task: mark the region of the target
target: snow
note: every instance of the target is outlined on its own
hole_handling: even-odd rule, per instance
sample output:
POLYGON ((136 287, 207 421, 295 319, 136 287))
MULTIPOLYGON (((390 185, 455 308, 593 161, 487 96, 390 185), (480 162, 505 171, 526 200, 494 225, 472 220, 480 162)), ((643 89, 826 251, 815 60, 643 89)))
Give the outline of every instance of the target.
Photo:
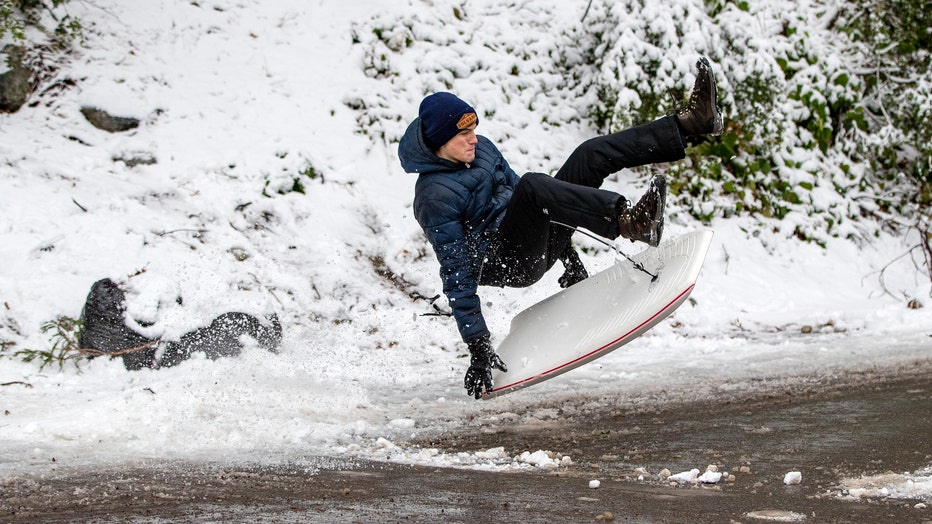
POLYGON ((8 53, 3 52, 3 48, 0 48, 0 76, 11 70, 7 62, 8 60, 8 53))
POLYGON ((779 522, 802 522, 806 521, 806 515, 794 512, 782 510, 776 510, 768 509, 749 512, 745 515, 749 518, 756 520, 779 522))
POLYGON ((698 481, 700 472, 699 469, 694 468, 694 469, 675 474, 668 477, 668 480, 673 482, 688 483, 694 483, 698 481))
POLYGON ((715 484, 719 482, 723 477, 723 473, 719 472, 716 468, 712 467, 705 472, 697 478, 697 482, 704 484, 715 484))
MULTIPOLYGON (((841 481, 844 497, 855 501, 864 498, 921 499, 928 503, 932 502, 932 467, 926 467, 914 472, 895 473, 891 472, 878 475, 844 479, 841 481)), ((924 509, 928 505, 921 502, 916 504, 917 509, 924 509)))
MULTIPOLYGON (((579 110, 559 90, 542 97, 525 84, 554 82, 539 58, 555 46, 547 25, 557 19, 578 20, 580 5, 552 0, 523 5, 507 17, 490 1, 475 2, 465 23, 477 41, 465 40, 435 15, 461 4, 445 0, 423 3, 240 1, 187 2, 155 0, 140 5, 103 0, 66 6, 87 27, 87 45, 61 64, 56 80, 75 79, 74 86, 0 117, 0 261, 0 341, 8 344, 1 363, 0 478, 41 470, 51 461, 74 467, 155 459, 297 463, 320 456, 496 470, 569 468, 573 461, 560 450, 482 450, 455 454, 394 444, 413 437, 449 431, 472 431, 484 421, 528 422, 549 416, 546 404, 579 395, 639 402, 660 393, 684 400, 756 388, 762 381, 899 366, 928 359, 930 308, 907 309, 904 298, 929 297, 929 284, 905 257, 911 239, 882 236, 867 244, 829 237, 826 248, 793 240, 748 217, 714 221, 715 240, 691 300, 666 321, 622 350, 544 384, 488 402, 474 402, 461 388, 465 350, 452 323, 409 292, 431 297, 441 292, 436 263, 410 211, 414 177, 401 172, 396 153, 396 141, 426 91, 451 88, 482 108, 480 131, 495 139, 516 171, 552 169, 592 131, 578 122, 579 110), (13 351, 50 346, 38 326, 61 315, 78 317, 91 283, 106 276, 125 284, 129 313, 147 336, 172 339, 230 310, 280 316, 285 336, 278 354, 249 346, 240 357, 211 361, 201 356, 170 369, 127 372, 117 359, 42 369, 12 356, 13 351), (143 120, 139 129, 111 135, 90 126, 79 113, 85 104, 143 120), (411 28, 396 25, 384 44, 392 74, 379 72, 371 28, 404 15, 420 20, 411 28), (434 70, 438 48, 455 57, 470 56, 454 70, 434 70), (391 53, 415 29, 420 42, 403 53, 391 53), (403 278, 405 290, 378 274, 381 267, 403 278), (528 50, 523 61, 511 57, 515 48, 528 50), (133 157, 156 159, 130 167, 133 157), (305 192, 291 191, 297 178, 305 192)), ((489 325, 501 341, 513 313, 557 291, 556 273, 527 290, 481 290, 489 325)), ((848 496, 931 496, 926 464, 916 464, 918 474, 851 483, 848 496)), ((615 255, 592 241, 579 237, 590 272, 610 266, 615 255)), ((673 208, 665 235, 673 236, 704 227, 673 208)), ((606 185, 629 195, 640 193, 646 182, 624 171, 606 185)), ((695 470, 671 476, 672 481, 719 482, 722 474, 695 470)), ((665 64, 671 75, 690 75, 690 57, 665 64)), ((643 248, 623 242, 629 253, 643 248)))
POLYGON ((799 485, 802 481, 802 476, 801 472, 796 471, 792 471, 787 473, 784 477, 783 482, 786 485, 799 485))

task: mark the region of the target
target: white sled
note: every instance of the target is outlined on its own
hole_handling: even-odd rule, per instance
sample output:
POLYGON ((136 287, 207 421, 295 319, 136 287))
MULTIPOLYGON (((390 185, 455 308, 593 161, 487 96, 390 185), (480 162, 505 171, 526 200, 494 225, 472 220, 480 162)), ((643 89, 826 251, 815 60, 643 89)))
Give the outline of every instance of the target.
POLYGON ((633 256, 632 261, 621 259, 611 267, 522 311, 512 320, 510 332, 496 350, 508 367, 508 372, 493 371, 494 388, 483 397, 489 398, 517 390, 552 378, 605 355, 638 337, 672 313, 687 299, 695 284, 713 236, 712 231, 698 231, 675 238, 633 256), (657 279, 636 268, 634 263, 638 263, 657 279))

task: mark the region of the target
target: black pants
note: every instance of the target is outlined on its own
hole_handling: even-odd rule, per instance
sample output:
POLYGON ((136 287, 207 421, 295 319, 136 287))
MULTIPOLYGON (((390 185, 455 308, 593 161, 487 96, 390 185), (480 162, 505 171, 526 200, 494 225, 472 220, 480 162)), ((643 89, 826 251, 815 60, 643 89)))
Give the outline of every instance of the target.
POLYGON ((625 168, 678 160, 685 157, 684 142, 673 116, 608 135, 591 138, 577 147, 554 177, 539 173, 528 173, 522 176, 512 196, 502 222, 492 242, 483 265, 480 283, 486 285, 524 287, 537 282, 570 247, 573 230, 553 222, 584 228, 605 238, 613 239, 618 236, 618 208, 625 198, 616 193, 599 188, 606 177, 625 168))

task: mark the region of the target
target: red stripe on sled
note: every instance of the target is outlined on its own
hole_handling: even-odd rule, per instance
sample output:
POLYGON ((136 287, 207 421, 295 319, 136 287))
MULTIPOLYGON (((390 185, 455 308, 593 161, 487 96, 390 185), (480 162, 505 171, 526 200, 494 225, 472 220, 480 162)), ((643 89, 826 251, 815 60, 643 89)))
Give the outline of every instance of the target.
POLYGON ((494 393, 514 388, 528 382, 533 381, 551 374, 573 364, 614 346, 640 330, 644 326, 649 324, 673 305, 678 303, 688 295, 696 284, 692 284, 674 299, 649 318, 622 336, 617 339, 573 360, 532 377, 501 387, 492 389, 489 393, 494 393))

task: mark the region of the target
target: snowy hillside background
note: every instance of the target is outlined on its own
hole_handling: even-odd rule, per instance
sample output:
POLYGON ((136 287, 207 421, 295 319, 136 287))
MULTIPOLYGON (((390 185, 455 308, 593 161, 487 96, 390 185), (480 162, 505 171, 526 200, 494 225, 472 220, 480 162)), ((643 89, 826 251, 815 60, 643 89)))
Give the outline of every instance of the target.
MULTIPOLYGON (((713 22, 701 2, 589 4, 585 2, 425 2, 153 1, 138 3, 101 0, 69 3, 56 9, 82 21, 84 38, 69 53, 47 53, 41 86, 27 105, 14 114, 0 114, 0 343, 0 393, 1 472, 40 468, 51 459, 74 465, 148 457, 293 462, 320 455, 379 457, 434 463, 485 463, 486 455, 451 458, 391 444, 435 431, 471 428, 503 413, 522 421, 553 417, 553 403, 637 404, 662 391, 669 397, 696 398, 753 388, 772 381, 928 363, 932 314, 918 305, 929 301, 929 279, 914 250, 916 230, 888 227, 901 217, 863 188, 867 164, 841 167, 844 137, 822 149, 818 136, 787 123, 809 107, 791 99, 771 98, 772 125, 740 135, 777 166, 766 178, 723 179, 722 165, 737 173, 751 161, 745 151, 702 161, 716 144, 703 144, 678 165, 621 172, 605 185, 626 195, 639 195, 654 169, 666 170, 672 187, 667 236, 710 227, 717 235, 691 301, 648 334, 608 357, 547 383, 491 402, 473 402, 461 390, 466 351, 451 320, 437 316, 428 298, 441 293, 436 262, 410 211, 414 177, 401 171, 396 152, 398 139, 426 93, 452 89, 480 110, 479 132, 496 141, 515 171, 554 171, 577 143, 596 133, 662 114, 675 106, 662 92, 688 93, 700 54, 712 57, 729 126, 741 126, 749 107, 737 96, 753 76, 778 64, 786 19, 812 35, 813 52, 834 53, 820 29, 828 5, 784 0, 750 10, 725 6, 713 22), (127 372, 119 359, 42 369, 12 356, 16 351, 50 346, 39 326, 60 316, 78 317, 92 283, 107 276, 122 284, 128 292, 128 315, 147 336, 173 339, 227 311, 278 314, 285 336, 278 355, 253 346, 236 358, 212 361, 197 357, 174 369, 127 372), (142 120, 140 128, 115 135, 93 128, 79 111, 85 105, 142 120), (732 192, 692 191, 713 175, 732 192), (739 191, 748 182, 771 191, 739 191), (774 203, 768 194, 796 194, 774 203), (738 41, 750 54, 733 56, 738 41), (591 44, 599 60, 580 51, 591 44)), ((557 290, 557 271, 530 290, 481 289, 486 315, 497 341, 504 337, 513 314, 557 290)), ((616 255, 592 240, 577 238, 590 272, 610 266, 616 255)), ((829 82, 833 72, 812 64, 793 82, 829 82)), ((621 242, 628 253, 644 247, 621 242)))

